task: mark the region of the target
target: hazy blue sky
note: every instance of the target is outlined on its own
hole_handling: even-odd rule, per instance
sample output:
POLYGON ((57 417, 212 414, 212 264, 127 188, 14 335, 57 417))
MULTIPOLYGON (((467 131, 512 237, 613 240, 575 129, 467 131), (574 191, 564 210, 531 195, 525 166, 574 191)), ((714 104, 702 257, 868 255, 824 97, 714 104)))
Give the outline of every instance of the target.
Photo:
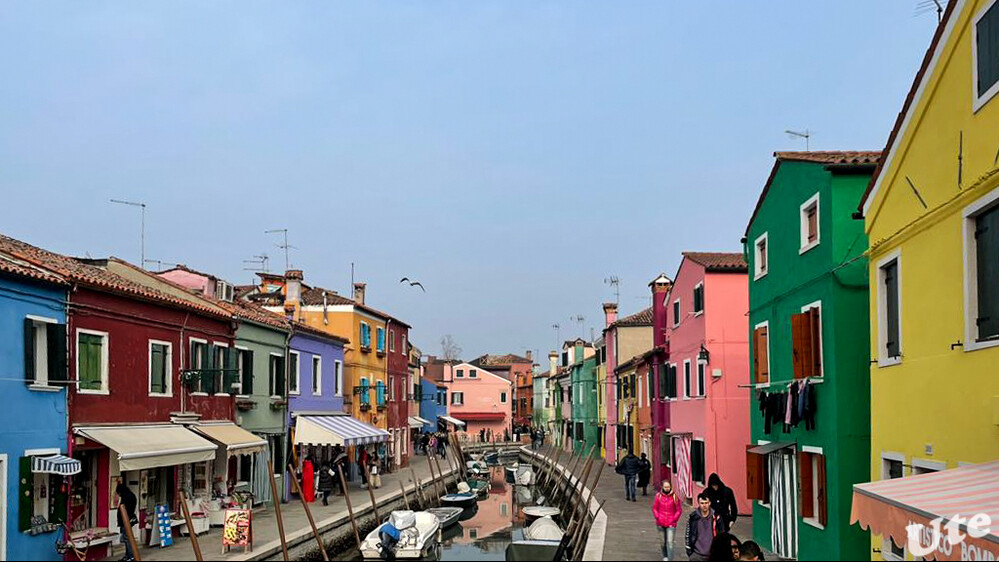
POLYGON ((934 15, 913 16, 917 0, 648 1, 200 2, 54 2, 5 0, 0 18, 0 232, 61 252, 139 260, 138 212, 107 203, 112 196, 147 202, 147 258, 187 264, 246 284, 243 259, 267 251, 273 269, 283 269, 283 256, 265 229, 289 227, 293 267, 304 268, 307 282, 347 292, 352 261, 368 287, 368 302, 414 325, 413 341, 428 353, 439 352, 440 336, 451 332, 470 358, 481 353, 550 349, 556 344, 552 324, 560 323, 562 340, 581 331, 569 317, 583 315, 585 334, 602 322, 601 302, 614 299, 605 277, 620 276, 622 313, 634 312, 648 303, 646 283, 662 270, 673 276, 683 250, 734 251, 772 164, 773 150, 805 148, 782 131, 791 128, 814 130, 812 149, 881 149, 937 23, 934 15), (428 293, 397 284, 402 275, 422 280, 428 293))

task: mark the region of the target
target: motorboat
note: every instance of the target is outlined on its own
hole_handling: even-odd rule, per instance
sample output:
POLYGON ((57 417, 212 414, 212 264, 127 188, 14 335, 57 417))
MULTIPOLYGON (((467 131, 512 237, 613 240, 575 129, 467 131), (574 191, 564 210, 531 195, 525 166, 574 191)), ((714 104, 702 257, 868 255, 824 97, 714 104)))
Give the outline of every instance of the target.
POLYGON ((483 458, 485 462, 489 465, 494 465, 498 464, 499 460, 499 455, 500 457, 499 451, 491 451, 486 453, 485 453, 483 458))
POLYGON ((449 527, 457 523, 463 511, 463 509, 459 507, 438 507, 427 509, 426 511, 435 515, 439 520, 441 528, 444 529, 449 527))
POLYGON ((516 475, 519 468, 519 463, 512 463, 514 464, 505 467, 506 481, 511 484, 516 483, 516 475))
POLYGON ((515 478, 516 483, 525 486, 533 485, 535 482, 535 474, 532 467, 529 465, 521 465, 516 469, 515 478))
POLYGON ((467 483, 470 488, 470 492, 476 494, 479 499, 483 499, 487 497, 490 485, 488 481, 484 480, 472 480, 467 483))
POLYGON ((518 540, 513 542, 507 546, 505 559, 512 562, 527 561, 550 560, 555 560, 559 550, 560 545, 559 541, 518 540))
POLYGON ((477 494, 470 492, 460 493, 447 494, 441 497, 442 506, 450 507, 467 508, 476 505, 477 501, 477 494))
POLYGON ((529 540, 540 541, 552 541, 557 544, 564 536, 564 531, 554 521, 550 515, 536 519, 531 525, 524 529, 524 537, 529 540))
POLYGON ((435 514, 424 511, 417 512, 409 511, 393 511, 388 520, 369 533, 359 547, 363 559, 383 559, 387 558, 408 559, 418 559, 431 554, 439 547, 440 521, 435 514))
POLYGON ((481 460, 472 460, 466 462, 466 466, 470 471, 474 470, 482 472, 488 472, 488 467, 487 463, 481 460))
POLYGON ((545 517, 553 518, 562 514, 558 508, 547 506, 527 506, 522 508, 522 511, 528 521, 533 521, 545 517))

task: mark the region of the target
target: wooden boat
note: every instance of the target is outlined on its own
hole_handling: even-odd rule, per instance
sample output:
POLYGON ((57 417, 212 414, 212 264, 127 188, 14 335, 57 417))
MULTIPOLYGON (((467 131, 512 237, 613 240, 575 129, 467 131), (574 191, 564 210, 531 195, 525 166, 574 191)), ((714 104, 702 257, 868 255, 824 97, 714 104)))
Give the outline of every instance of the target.
POLYGON ((507 546, 505 558, 507 561, 516 562, 523 561, 554 560, 558 553, 560 544, 559 541, 548 541, 520 540, 513 542, 507 546))
POLYGON ((527 506, 522 508, 522 512, 528 521, 533 521, 545 517, 549 517, 553 518, 562 514, 558 508, 547 506, 527 506))
POLYGON ((442 529, 447 528, 457 523, 464 509, 457 507, 439 507, 427 509, 426 511, 435 515, 438 519, 442 529))
POLYGON ((535 483, 535 474, 532 467, 529 465, 520 465, 515 472, 515 477, 516 483, 525 486, 531 485, 535 483))
POLYGON ((440 498, 443 506, 465 508, 474 506, 477 501, 477 495, 471 492, 466 493, 457 493, 444 495, 440 498))
POLYGON ((438 539, 441 525, 437 516, 429 512, 393 511, 389 520, 375 528, 362 542, 360 549, 361 554, 364 559, 380 559, 392 557, 399 559, 418 559, 435 552, 439 545, 438 539), (390 525, 397 529, 399 534, 399 540, 391 545, 383 543, 381 531, 390 525))

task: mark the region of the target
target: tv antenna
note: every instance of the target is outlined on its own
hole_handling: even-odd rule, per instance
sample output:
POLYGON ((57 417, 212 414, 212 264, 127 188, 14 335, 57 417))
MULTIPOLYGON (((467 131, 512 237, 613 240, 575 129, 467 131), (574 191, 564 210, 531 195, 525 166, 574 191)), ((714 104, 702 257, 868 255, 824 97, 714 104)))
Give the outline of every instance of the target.
POLYGON ((176 263, 164 262, 160 260, 149 259, 145 259, 143 263, 143 267, 144 269, 146 264, 156 264, 158 270, 162 270, 163 266, 172 267, 177 267, 179 264, 176 263))
POLYGON ((615 302, 619 304, 620 296, 620 279, 616 276, 612 275, 609 277, 604 279, 604 283, 610 285, 614 291, 615 297, 615 302))
POLYGON ((244 259, 243 263, 251 266, 242 268, 247 271, 268 273, 268 266, 269 256, 265 253, 255 255, 250 259, 244 259))
POLYGON ((812 134, 807 128, 804 132, 799 131, 787 130, 784 132, 793 137, 799 138, 803 138, 806 143, 806 151, 810 151, 810 138, 812 134))
POLYGON ((584 335, 584 329, 583 325, 585 321, 585 317, 581 315, 576 315, 571 317, 570 316, 570 320, 575 322, 579 324, 580 328, 580 336, 584 335))
POLYGON ((556 323, 552 325, 552 327, 555 333, 556 347, 557 349, 560 345, 561 343, 559 340, 559 336, 560 326, 558 323, 556 323))
POLYGON ((143 269, 145 268, 144 238, 145 224, 145 216, 146 204, 143 202, 137 202, 115 199, 110 199, 111 203, 130 206, 140 208, 141 216, 140 239, 140 263, 143 269))
POLYGON ((936 11, 938 19, 938 24, 942 21, 943 7, 939 0, 922 0, 917 5, 914 14, 914 18, 932 12, 936 11))
POLYGON ((290 270, 289 249, 299 249, 293 246, 288 243, 288 228, 282 229, 274 229, 265 231, 266 234, 283 233, 283 244, 277 244, 277 247, 284 250, 286 267, 285 266, 285 271, 290 270))

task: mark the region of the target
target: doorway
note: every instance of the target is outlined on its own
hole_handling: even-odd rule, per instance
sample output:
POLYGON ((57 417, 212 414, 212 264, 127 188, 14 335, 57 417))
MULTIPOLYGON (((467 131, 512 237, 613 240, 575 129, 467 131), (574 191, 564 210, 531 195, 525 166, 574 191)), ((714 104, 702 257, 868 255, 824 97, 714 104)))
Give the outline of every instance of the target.
POLYGON ((770 453, 769 460, 770 477, 771 529, 773 551, 779 556, 786 559, 797 559, 798 534, 797 519, 798 504, 796 495, 797 481, 796 455, 794 448, 786 448, 770 453))

